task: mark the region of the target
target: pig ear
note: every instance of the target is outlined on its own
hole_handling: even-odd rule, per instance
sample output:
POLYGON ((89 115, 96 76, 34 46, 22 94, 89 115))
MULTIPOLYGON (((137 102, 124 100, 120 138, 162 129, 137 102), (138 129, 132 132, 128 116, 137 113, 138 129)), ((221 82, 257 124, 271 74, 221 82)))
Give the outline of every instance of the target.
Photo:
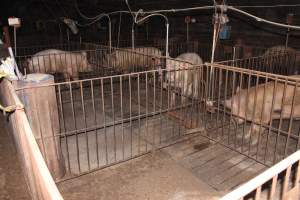
POLYGON ((236 88, 236 93, 240 92, 240 90, 241 90, 239 86, 236 88))

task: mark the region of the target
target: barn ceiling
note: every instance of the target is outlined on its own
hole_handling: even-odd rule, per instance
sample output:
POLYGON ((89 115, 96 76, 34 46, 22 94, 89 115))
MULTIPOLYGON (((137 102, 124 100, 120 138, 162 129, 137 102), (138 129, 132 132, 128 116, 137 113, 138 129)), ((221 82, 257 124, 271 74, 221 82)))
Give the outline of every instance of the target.
MULTIPOLYGON (((18 16, 24 18, 30 18, 34 19, 39 18, 58 18, 64 16, 74 17, 79 16, 75 6, 75 0, 5 0, 1 0, 1 15, 13 15, 18 16)), ((132 10, 144 9, 145 10, 178 8, 198 6, 209 5, 213 5, 213 0, 128 0, 132 10)), ((77 0, 80 10, 84 13, 89 16, 93 16, 102 12, 108 12, 118 10, 128 10, 124 0, 77 0)), ((263 5, 286 4, 294 4, 299 3, 299 0, 242 0, 244 1, 236 0, 226 0, 227 5, 263 5)), ((289 12, 289 9, 294 10, 295 8, 288 8, 282 10, 285 12, 289 12)), ((265 12, 262 8, 263 12, 265 12)))

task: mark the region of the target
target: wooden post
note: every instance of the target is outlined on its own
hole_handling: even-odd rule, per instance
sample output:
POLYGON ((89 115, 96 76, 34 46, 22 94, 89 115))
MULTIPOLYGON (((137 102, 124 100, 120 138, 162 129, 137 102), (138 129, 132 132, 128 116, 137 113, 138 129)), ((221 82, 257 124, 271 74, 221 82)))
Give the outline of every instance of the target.
POLYGON ((34 135, 45 160, 50 171, 54 179, 58 179, 62 178, 65 174, 65 166, 60 144, 60 138, 59 134, 60 130, 59 121, 58 109, 56 97, 55 86, 38 87, 42 85, 54 84, 54 78, 52 75, 44 74, 30 74, 23 80, 15 81, 14 84, 17 88, 26 87, 32 87, 32 88, 20 90, 18 91, 18 95, 25 107, 25 111, 27 116, 34 135))

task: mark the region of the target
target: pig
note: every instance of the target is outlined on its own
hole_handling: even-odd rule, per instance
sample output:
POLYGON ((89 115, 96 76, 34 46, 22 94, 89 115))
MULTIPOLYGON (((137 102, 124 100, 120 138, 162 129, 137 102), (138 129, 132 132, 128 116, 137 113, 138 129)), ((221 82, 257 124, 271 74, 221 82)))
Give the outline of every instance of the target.
MULTIPOLYGON (((282 55, 283 56, 286 54, 290 55, 285 62, 287 62, 288 66, 281 66, 287 68, 291 71, 284 74, 287 75, 294 75, 298 74, 298 69, 300 66, 300 52, 299 52, 292 48, 283 46, 275 46, 266 50, 264 54, 263 53, 263 57, 265 57, 265 64, 267 67, 269 67, 265 70, 268 72, 274 72, 269 69, 268 68, 274 67, 278 67, 279 64, 282 65, 282 63, 278 63, 279 60, 277 58, 278 55, 282 55)), ((283 74, 284 73, 282 69, 280 69, 280 72, 277 73, 283 74)))
POLYGON ((78 80, 79 72, 86 72, 94 70, 90 64, 87 59, 87 54, 85 51, 81 52, 72 52, 64 51, 56 49, 47 49, 49 50, 44 50, 34 54, 31 58, 27 59, 27 66, 30 73, 63 73, 65 80, 78 80))
MULTIPOLYGON (((275 92, 275 82, 271 81, 266 83, 251 87, 249 89, 237 89, 236 93, 231 99, 225 100, 225 107, 231 109, 231 113, 232 113, 237 124, 242 124, 245 120, 253 122, 250 129, 246 135, 245 134, 245 139, 249 139, 251 134, 252 140, 252 144, 256 144, 258 140, 258 136, 261 130, 262 132, 266 128, 260 127, 260 123, 266 125, 270 123, 271 119, 280 119, 281 114, 283 119, 287 119, 291 117, 291 110, 295 87, 295 83, 290 83, 286 85, 282 82, 277 82, 275 92), (273 104, 273 110, 272 107, 272 102, 273 104)), ((295 99, 292 118, 300 118, 300 88, 298 85, 295 92, 295 99)), ((300 79, 300 75, 294 75, 290 77, 300 79)))
MULTIPOLYGON (((193 64, 198 66, 203 64, 203 62, 199 55, 195 53, 184 53, 173 59, 167 58, 166 65, 166 71, 167 69, 166 77, 166 81, 168 85, 172 87, 177 89, 178 87, 181 91, 181 95, 182 101, 186 101, 186 97, 198 98, 198 89, 199 83, 197 70, 193 70, 171 71, 174 70, 185 69, 189 69, 193 68, 193 64)), ((174 106, 175 102, 175 93, 173 93, 171 102, 174 106)))
POLYGON ((144 69, 154 69, 162 64, 161 61, 162 52, 158 49, 153 47, 138 47, 133 50, 132 48, 118 49, 116 50, 110 54, 107 55, 104 61, 104 67, 110 67, 115 68, 116 71, 124 73, 129 73, 133 71, 139 71, 139 69, 134 69, 142 67, 144 69))

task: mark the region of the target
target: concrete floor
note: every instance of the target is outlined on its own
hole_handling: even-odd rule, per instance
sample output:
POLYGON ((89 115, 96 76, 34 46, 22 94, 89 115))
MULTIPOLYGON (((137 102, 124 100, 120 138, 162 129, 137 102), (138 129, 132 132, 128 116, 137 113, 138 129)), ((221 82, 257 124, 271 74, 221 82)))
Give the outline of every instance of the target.
POLYGON ((7 129, 5 122, 6 119, 3 117, 1 112, 0 117, 0 200, 27 200, 31 199, 29 195, 25 181, 17 155, 16 149, 10 136, 7 129))
POLYGON ((217 199, 220 195, 218 192, 208 185, 195 177, 190 171, 179 165, 167 154, 162 151, 157 151, 155 155, 149 154, 131 161, 89 174, 82 177, 71 180, 58 184, 59 188, 62 193, 65 200, 76 200, 81 199, 96 200, 145 200, 179 200, 183 199, 188 200, 212 200, 217 199))

